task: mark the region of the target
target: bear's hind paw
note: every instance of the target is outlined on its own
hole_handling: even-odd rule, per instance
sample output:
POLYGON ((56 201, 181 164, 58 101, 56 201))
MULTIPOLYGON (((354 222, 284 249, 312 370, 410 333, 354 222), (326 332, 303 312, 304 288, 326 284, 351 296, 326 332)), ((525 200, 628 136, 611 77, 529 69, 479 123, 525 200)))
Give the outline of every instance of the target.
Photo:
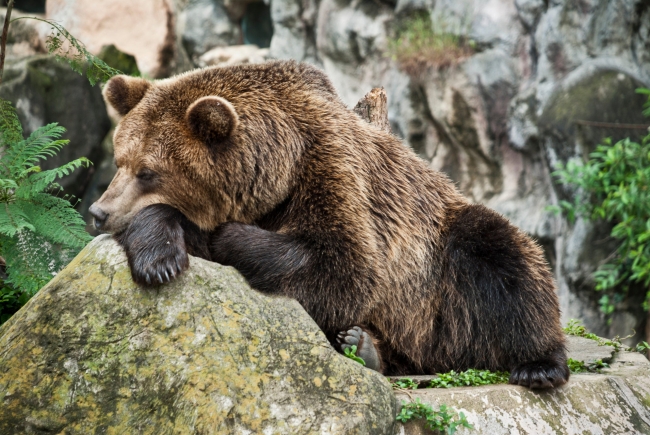
POLYGON ((354 326, 346 330, 339 332, 336 339, 340 349, 342 351, 353 346, 357 347, 356 355, 364 360, 366 367, 376 371, 380 371, 381 362, 380 361, 378 352, 369 333, 366 332, 358 326, 354 326))
POLYGON ((570 372, 566 362, 539 361, 530 363, 523 364, 512 370, 509 381, 510 384, 523 386, 533 389, 545 389, 558 387, 566 383, 569 378, 570 372))

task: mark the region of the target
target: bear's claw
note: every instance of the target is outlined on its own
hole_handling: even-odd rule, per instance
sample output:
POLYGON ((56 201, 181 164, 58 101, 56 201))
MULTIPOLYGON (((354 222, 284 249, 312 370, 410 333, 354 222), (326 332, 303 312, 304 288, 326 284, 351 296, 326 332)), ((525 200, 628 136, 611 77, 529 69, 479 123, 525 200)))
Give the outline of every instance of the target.
POLYGON ((159 285, 169 282, 189 267, 189 259, 184 237, 184 231, 180 224, 182 215, 170 206, 163 204, 155 204, 144 208, 138 213, 124 232, 116 235, 117 241, 124 247, 128 260, 133 280, 137 283, 143 285, 159 285))
POLYGON ((342 351, 353 346, 357 346, 356 355, 364 360, 366 367, 376 371, 380 371, 380 361, 378 353, 370 335, 358 326, 353 326, 347 330, 339 332, 336 339, 340 349, 342 351))
POLYGON ((570 372, 566 362, 540 361, 521 365, 512 370, 509 381, 510 384, 518 385, 534 389, 544 389, 557 387, 566 383, 569 378, 570 372))
POLYGON ((185 270, 189 267, 189 261, 188 256, 185 250, 177 245, 171 245, 166 244, 159 247, 152 247, 145 253, 141 251, 134 253, 130 253, 129 258, 133 280, 137 283, 150 286, 168 283, 175 279, 177 275, 185 270))

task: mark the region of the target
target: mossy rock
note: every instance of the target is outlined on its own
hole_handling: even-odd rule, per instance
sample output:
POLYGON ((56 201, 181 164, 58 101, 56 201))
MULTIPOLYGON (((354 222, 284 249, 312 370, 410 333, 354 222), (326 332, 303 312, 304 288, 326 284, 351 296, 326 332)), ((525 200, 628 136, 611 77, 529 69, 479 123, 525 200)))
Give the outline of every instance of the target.
POLYGON ((646 125, 650 123, 642 113, 644 104, 647 100, 646 96, 637 93, 634 91, 645 84, 622 71, 611 69, 599 69, 593 70, 586 68, 585 72, 557 87, 544 108, 539 120, 540 130, 555 139, 551 144, 562 161, 574 156, 573 142, 580 144, 585 154, 591 151, 607 137, 615 141, 628 137, 637 139, 648 132, 642 128, 624 128, 620 126, 613 127, 612 124, 631 124, 646 125))
POLYGON ((334 434, 384 434, 392 431, 397 405, 390 386, 384 377, 336 353, 317 326, 295 300, 279 297, 267 297, 251 289, 234 269, 191 257, 192 268, 172 284, 146 289, 133 284, 123 250, 107 236, 99 236, 0 329, 0 433, 137 434, 329 433, 334 434))

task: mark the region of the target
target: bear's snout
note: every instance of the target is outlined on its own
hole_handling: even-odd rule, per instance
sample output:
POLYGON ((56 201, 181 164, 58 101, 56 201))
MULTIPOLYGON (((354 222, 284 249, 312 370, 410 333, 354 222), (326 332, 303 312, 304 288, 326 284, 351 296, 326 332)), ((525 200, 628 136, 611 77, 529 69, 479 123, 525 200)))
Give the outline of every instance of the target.
POLYGON ((89 213, 93 216, 94 220, 94 225, 97 230, 101 229, 105 222, 109 214, 105 212, 99 207, 94 202, 89 209, 89 213))

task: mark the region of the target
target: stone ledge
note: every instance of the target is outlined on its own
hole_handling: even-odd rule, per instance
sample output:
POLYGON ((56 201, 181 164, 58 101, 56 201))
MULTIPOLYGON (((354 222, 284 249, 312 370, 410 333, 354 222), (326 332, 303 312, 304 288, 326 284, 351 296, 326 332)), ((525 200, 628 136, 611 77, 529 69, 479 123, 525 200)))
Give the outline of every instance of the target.
MULTIPOLYGON (((469 422, 473 424, 474 430, 462 428, 456 432, 460 435, 493 435, 600 434, 604 435, 627 434, 650 434, 650 362, 641 354, 621 351, 612 357, 614 349, 608 346, 598 346, 594 341, 576 337, 569 337, 569 357, 589 363, 599 359, 604 361, 611 360, 610 368, 603 370, 601 374, 574 374, 567 385, 554 391, 533 391, 519 386, 503 385, 441 389, 421 389, 405 392, 397 392, 398 399, 408 401, 418 399, 435 407, 445 404, 465 413, 469 422)), ((422 421, 414 421, 403 425, 399 424, 396 433, 402 435, 416 435, 433 433, 425 428, 422 421)))

